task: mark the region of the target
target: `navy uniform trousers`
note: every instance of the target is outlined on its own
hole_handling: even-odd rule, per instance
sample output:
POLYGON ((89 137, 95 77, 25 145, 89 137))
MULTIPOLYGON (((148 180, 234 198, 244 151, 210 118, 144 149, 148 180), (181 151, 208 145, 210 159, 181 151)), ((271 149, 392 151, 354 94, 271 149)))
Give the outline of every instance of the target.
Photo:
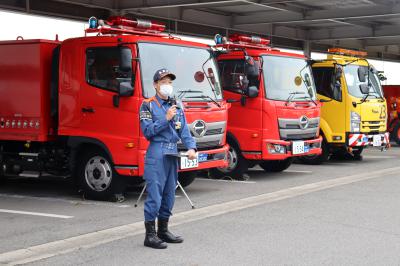
POLYGON ((178 109, 176 118, 169 121, 166 118, 167 111, 171 106, 169 102, 155 96, 143 102, 140 111, 140 123, 143 134, 150 143, 146 153, 144 175, 147 186, 147 197, 145 202, 144 211, 145 221, 155 221, 156 218, 167 219, 171 216, 175 200, 175 193, 178 176, 178 160, 176 156, 177 152, 177 143, 180 139, 187 149, 196 149, 196 144, 194 139, 191 135, 182 109, 178 109), (177 121, 180 126, 176 129, 177 121))

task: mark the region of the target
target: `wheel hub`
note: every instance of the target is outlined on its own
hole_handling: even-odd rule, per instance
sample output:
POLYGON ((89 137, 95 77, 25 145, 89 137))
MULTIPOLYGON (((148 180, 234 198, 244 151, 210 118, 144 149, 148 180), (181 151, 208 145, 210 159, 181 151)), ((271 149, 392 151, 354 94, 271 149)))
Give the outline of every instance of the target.
POLYGON ((112 178, 112 171, 111 164, 104 158, 100 156, 95 156, 88 161, 85 168, 85 179, 88 186, 93 190, 99 192, 106 190, 110 186, 112 178))
POLYGON ((235 169, 238 163, 238 155, 235 149, 231 147, 230 146, 227 157, 228 161, 228 167, 224 168, 218 168, 218 170, 224 173, 228 173, 235 169))

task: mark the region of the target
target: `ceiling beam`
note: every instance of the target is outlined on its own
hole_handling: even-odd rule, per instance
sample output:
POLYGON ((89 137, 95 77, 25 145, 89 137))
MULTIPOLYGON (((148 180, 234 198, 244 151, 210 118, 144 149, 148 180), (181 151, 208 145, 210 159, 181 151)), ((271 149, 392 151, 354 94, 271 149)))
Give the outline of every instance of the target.
POLYGON ((332 40, 355 39, 367 39, 387 37, 391 37, 400 36, 400 26, 381 26, 383 27, 378 27, 370 29, 366 28, 344 27, 339 28, 327 29, 313 30, 310 35, 310 40, 318 41, 319 40, 332 40))
POLYGON ((204 6, 220 5, 222 4, 226 5, 227 4, 242 2, 242 0, 201 0, 197 1, 191 0, 176 0, 162 1, 160 0, 156 3, 151 4, 140 3, 140 1, 131 1, 121 2, 120 5, 121 9, 128 11, 144 10, 153 9, 178 8, 176 7, 192 7, 192 8, 204 6))
POLYGON ((267 16, 262 13, 243 16, 237 16, 235 24, 238 25, 249 25, 279 23, 283 24, 324 21, 329 20, 361 19, 367 19, 381 17, 397 16, 400 15, 400 3, 396 3, 396 4, 384 6, 377 6, 345 9, 325 10, 310 11, 303 14, 292 12, 276 12, 272 13, 267 16))

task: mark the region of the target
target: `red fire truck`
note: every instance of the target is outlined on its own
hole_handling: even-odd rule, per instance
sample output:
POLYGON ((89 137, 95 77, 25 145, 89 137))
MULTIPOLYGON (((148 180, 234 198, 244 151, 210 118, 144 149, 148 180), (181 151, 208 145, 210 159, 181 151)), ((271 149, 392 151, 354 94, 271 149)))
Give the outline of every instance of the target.
POLYGON ((230 146, 229 155, 229 166, 225 168, 217 168, 212 171, 214 175, 221 176, 225 175, 237 178, 241 178, 248 168, 259 164, 266 172, 279 172, 288 168, 292 162, 294 157, 317 154, 321 153, 321 138, 319 134, 320 112, 320 103, 316 101, 316 92, 311 69, 305 57, 301 55, 283 52, 269 47, 269 40, 257 37, 234 34, 228 38, 217 35, 215 39, 219 50, 218 62, 224 96, 232 105, 229 114, 227 141, 230 146))
POLYGON ((388 120, 387 122, 388 132, 390 132, 391 139, 395 141, 399 146, 400 144, 400 119, 399 115, 400 111, 400 85, 383 85, 382 87, 388 106, 388 120))
MULTIPOLYGON (((223 99, 215 58, 209 46, 203 44, 181 40, 163 33, 165 26, 160 23, 136 19, 131 20, 121 17, 112 17, 105 21, 90 18, 85 37, 68 39, 62 42, 46 40, 17 40, 0 42, 0 176, 27 177, 37 178, 51 176, 73 177, 85 194, 93 198, 104 199, 123 191, 127 180, 142 182, 145 152, 148 144, 141 132, 139 124, 139 108, 143 100, 154 95, 153 76, 156 70, 165 66, 178 76, 174 83, 175 93, 185 110, 189 126, 198 146, 198 160, 180 159, 180 180, 183 185, 187 185, 193 180, 195 171, 227 165, 226 125, 228 105, 223 99)), ((180 150, 185 148, 178 143, 180 150)))

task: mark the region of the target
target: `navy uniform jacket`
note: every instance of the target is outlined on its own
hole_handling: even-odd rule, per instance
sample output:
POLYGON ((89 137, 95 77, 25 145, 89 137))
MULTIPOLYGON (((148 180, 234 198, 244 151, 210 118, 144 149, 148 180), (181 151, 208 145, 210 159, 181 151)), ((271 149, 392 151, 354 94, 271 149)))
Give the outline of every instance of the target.
POLYGON ((169 102, 162 99, 157 95, 146 100, 142 103, 140 110, 140 123, 142 131, 148 141, 152 142, 171 143, 176 144, 180 139, 187 149, 196 149, 196 144, 194 139, 190 133, 183 110, 178 108, 176 118, 172 118, 169 122, 166 118, 166 112, 171 106, 169 102), (175 122, 180 121, 181 128, 177 130, 175 128, 175 122))

